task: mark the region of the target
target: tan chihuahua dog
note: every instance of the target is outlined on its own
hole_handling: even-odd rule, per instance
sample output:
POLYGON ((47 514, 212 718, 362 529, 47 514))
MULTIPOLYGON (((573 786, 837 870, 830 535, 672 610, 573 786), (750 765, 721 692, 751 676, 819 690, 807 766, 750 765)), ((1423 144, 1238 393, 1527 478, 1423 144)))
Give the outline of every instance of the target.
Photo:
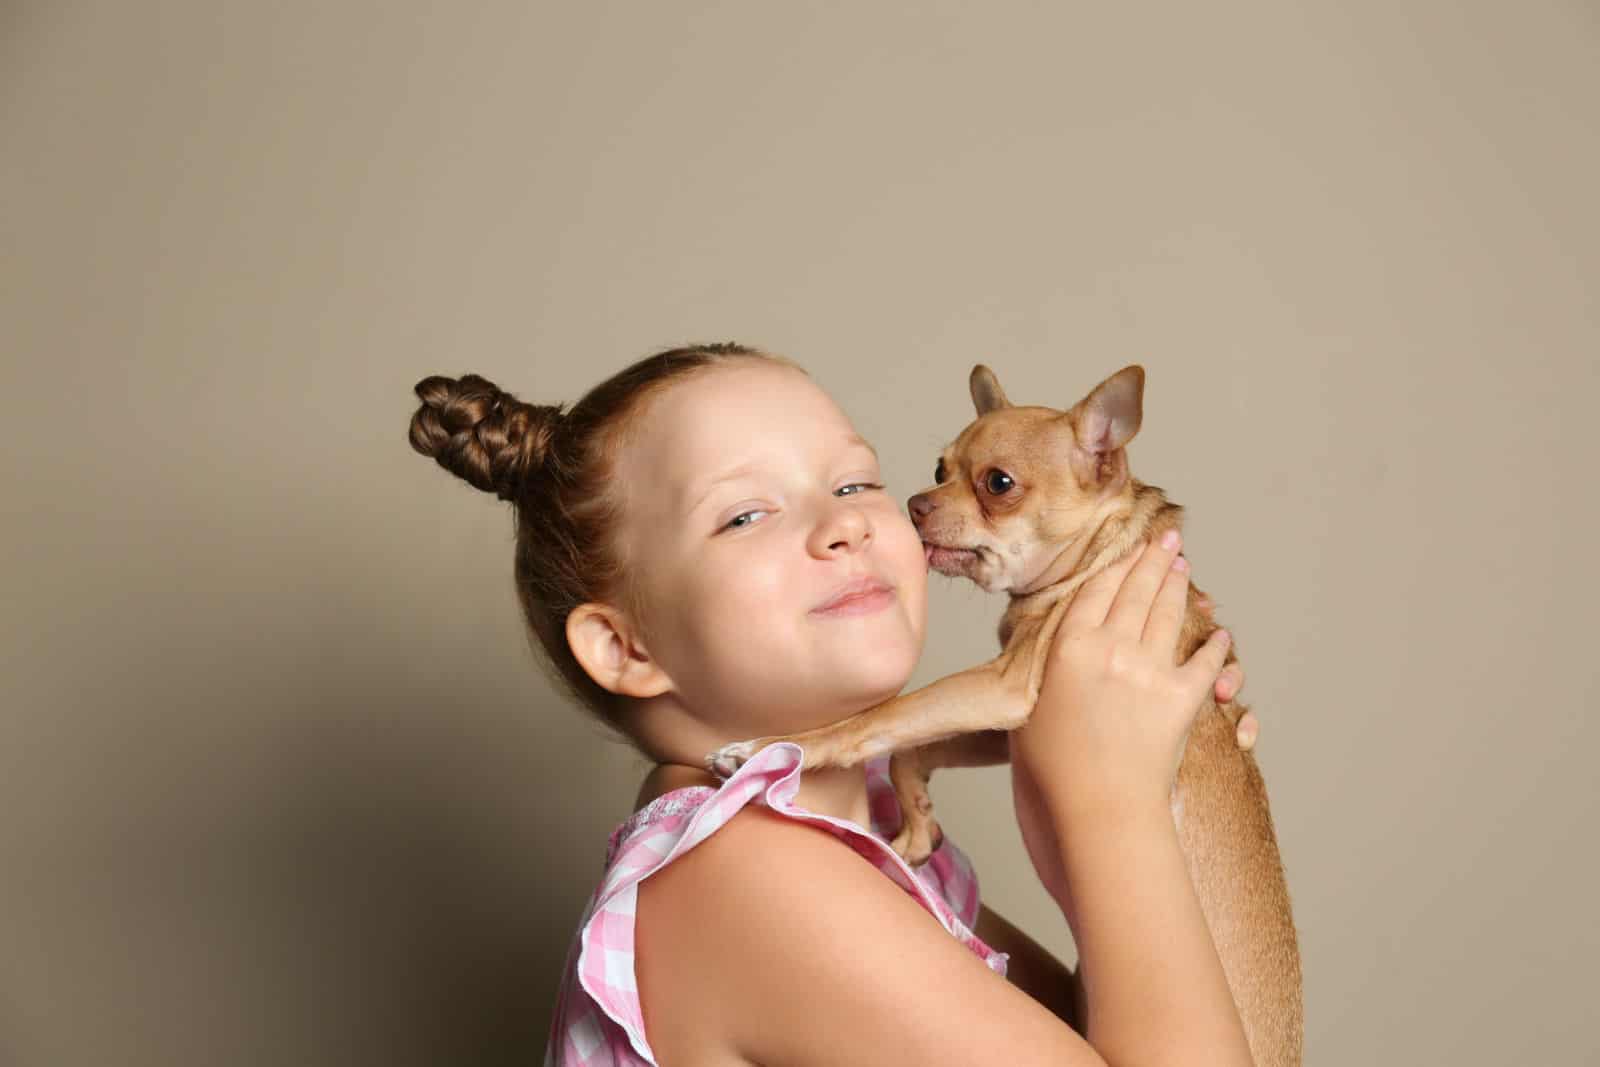
MULTIPOLYGON (((1107 378, 1070 410, 1011 405, 992 370, 978 364, 968 380, 977 416, 944 451, 937 464, 936 485, 908 500, 932 568, 1012 598, 999 626, 1000 656, 823 728, 729 744, 705 759, 713 773, 726 777, 767 744, 789 741, 803 748, 803 768, 848 767, 891 752, 890 774, 905 822, 892 847, 911 864, 923 864, 942 839, 926 788, 932 771, 942 767, 984 766, 1009 762, 1009 732, 1024 723, 1034 707, 1055 631, 1075 591, 1094 574, 1181 522, 1185 509, 1130 474, 1125 447, 1141 427, 1144 369, 1134 364, 1107 378)), ((1172 810, 1190 873, 1258 1066, 1288 1067, 1301 1064, 1303 1039, 1302 975, 1290 902, 1262 776, 1251 753, 1235 743, 1235 726, 1248 707, 1235 701, 1221 706, 1210 693, 1193 723, 1172 793, 1172 810)), ((1186 661, 1215 628, 1205 595, 1191 581, 1187 614, 1179 637, 1178 662, 1186 661)), ((1236 660, 1236 639, 1226 661, 1236 660)))

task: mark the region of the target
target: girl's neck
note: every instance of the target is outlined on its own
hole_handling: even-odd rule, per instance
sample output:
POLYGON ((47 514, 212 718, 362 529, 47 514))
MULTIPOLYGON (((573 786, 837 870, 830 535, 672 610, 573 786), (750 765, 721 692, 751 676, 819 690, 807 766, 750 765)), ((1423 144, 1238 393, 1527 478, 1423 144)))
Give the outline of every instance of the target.
MULTIPOLYGON (((805 810, 853 822, 867 829, 871 824, 864 766, 846 768, 822 768, 803 771, 792 804, 805 810)), ((680 763, 662 762, 654 765, 647 775, 636 800, 635 811, 669 791, 692 786, 720 787, 722 781, 703 768, 680 763)))
MULTIPOLYGON (((699 719, 687 713, 668 693, 650 700, 628 702, 621 713, 619 724, 631 739, 655 764, 642 784, 635 810, 669 790, 702 784, 716 789, 723 783, 700 763, 700 754, 711 752, 734 738, 721 737, 699 719)), ((864 765, 847 768, 809 769, 802 772, 793 803, 806 810, 855 822, 866 829, 871 827, 864 765)))
POLYGON ((794 804, 809 811, 851 821, 868 830, 871 826, 870 812, 864 765, 845 768, 820 768, 802 772, 794 804))

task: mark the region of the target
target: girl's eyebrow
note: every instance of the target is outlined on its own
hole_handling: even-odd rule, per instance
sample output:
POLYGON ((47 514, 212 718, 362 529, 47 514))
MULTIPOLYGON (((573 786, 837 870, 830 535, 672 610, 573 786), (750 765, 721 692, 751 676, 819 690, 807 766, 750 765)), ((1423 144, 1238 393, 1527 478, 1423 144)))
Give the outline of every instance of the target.
POLYGON ((845 438, 846 443, 859 445, 864 447, 873 453, 875 459, 881 459, 878 454, 876 449, 864 438, 858 434, 852 433, 845 438))
POLYGON ((721 484, 742 477, 756 469, 757 463, 744 463, 723 472, 705 483, 706 487, 705 491, 697 500, 694 505, 687 509, 687 513, 691 513, 698 508, 716 487, 721 484))
MULTIPOLYGON (((745 475, 757 469, 758 464, 746 462, 724 471, 704 483, 705 490, 691 507, 686 510, 685 514, 692 513, 718 485, 745 475)), ((844 444, 863 446, 873 454, 875 460, 880 460, 876 449, 865 439, 858 434, 851 433, 843 438, 844 444)))

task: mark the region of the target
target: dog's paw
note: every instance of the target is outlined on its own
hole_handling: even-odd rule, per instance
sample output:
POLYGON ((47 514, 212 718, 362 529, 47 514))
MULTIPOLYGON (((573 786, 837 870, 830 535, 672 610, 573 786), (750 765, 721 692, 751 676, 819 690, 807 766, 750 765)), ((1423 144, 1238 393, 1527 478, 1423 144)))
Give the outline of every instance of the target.
POLYGON ((891 843, 893 848, 909 866, 918 867, 925 863, 944 842, 944 834, 937 821, 929 817, 921 820, 907 820, 899 833, 891 843))
POLYGON ((725 780, 733 775, 745 763, 767 744, 763 738, 726 745, 705 757, 705 765, 710 772, 725 780))

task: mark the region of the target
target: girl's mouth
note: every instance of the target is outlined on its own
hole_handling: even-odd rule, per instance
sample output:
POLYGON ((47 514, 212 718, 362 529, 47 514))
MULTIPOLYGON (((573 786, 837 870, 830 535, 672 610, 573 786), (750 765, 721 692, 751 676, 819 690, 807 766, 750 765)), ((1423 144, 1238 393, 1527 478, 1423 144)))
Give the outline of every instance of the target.
POLYGON ((893 589, 882 589, 871 592, 848 597, 824 610, 819 610, 813 613, 827 617, 854 616, 871 614, 882 610, 894 601, 896 594, 893 589))

